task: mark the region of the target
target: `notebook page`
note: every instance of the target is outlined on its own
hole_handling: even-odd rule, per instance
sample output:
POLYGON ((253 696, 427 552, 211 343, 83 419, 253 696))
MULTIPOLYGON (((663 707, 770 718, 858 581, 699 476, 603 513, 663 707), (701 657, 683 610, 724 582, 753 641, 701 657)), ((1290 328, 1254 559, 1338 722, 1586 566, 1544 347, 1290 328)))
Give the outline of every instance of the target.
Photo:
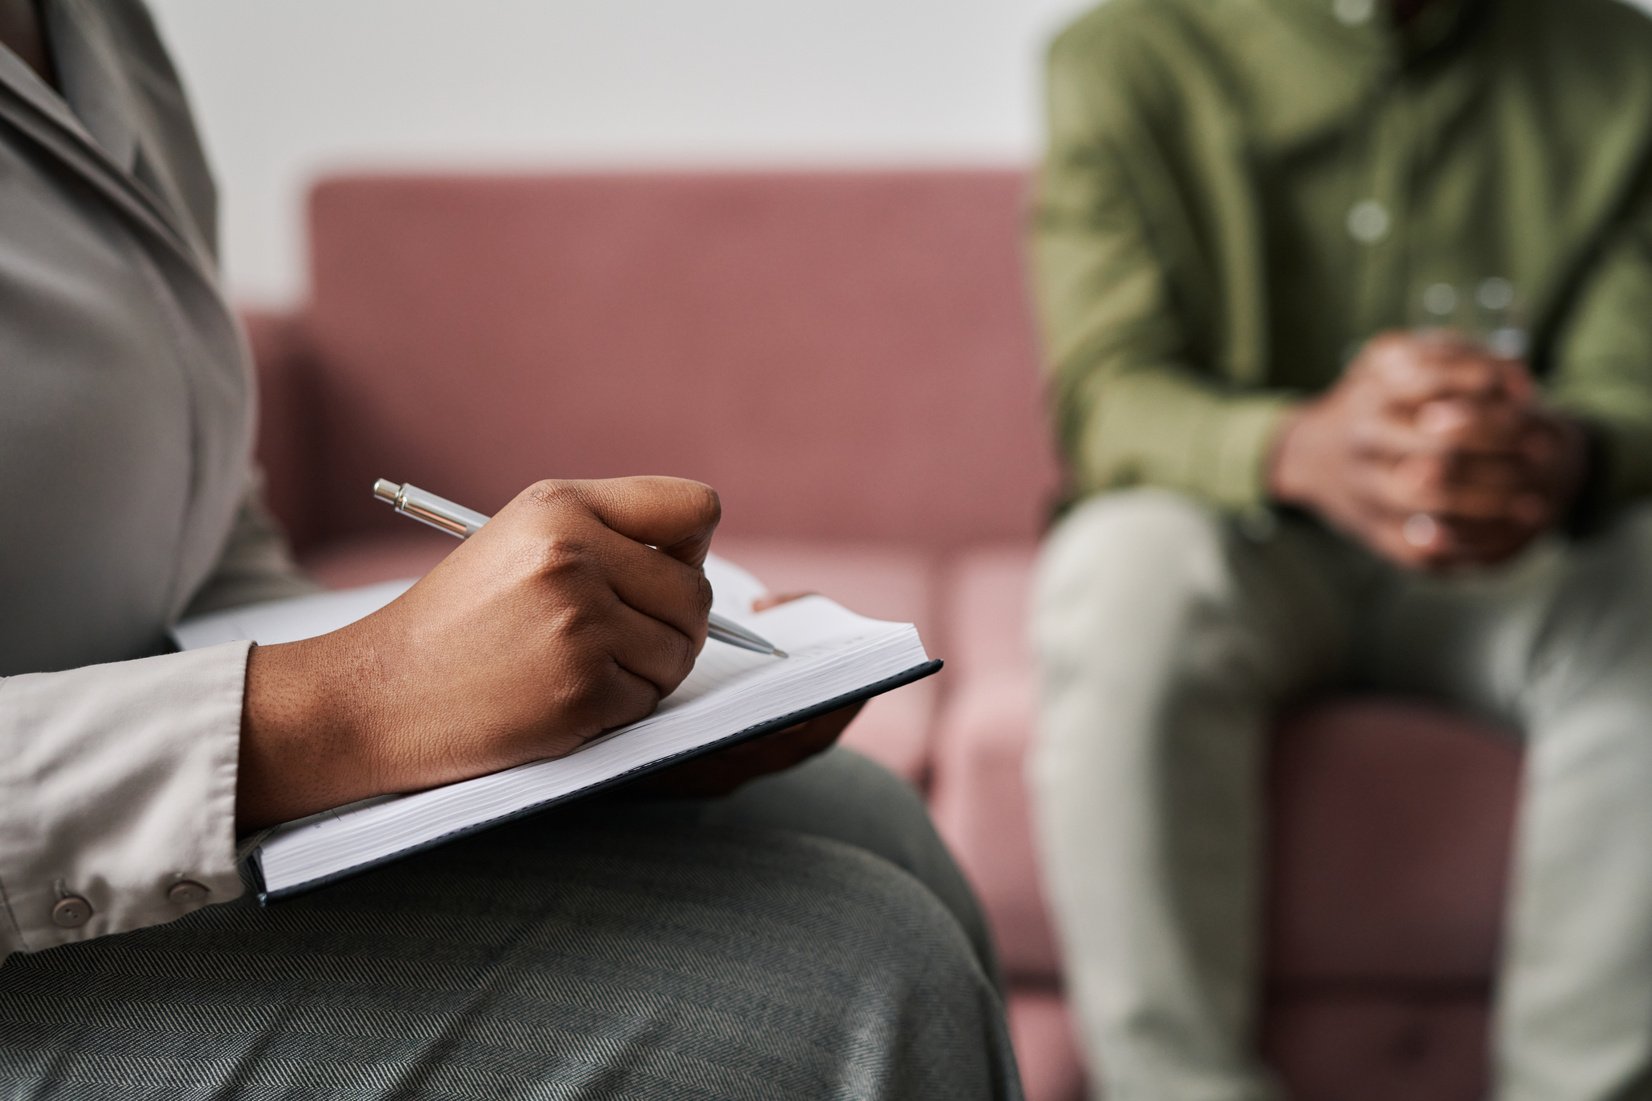
POLYGON ((741 619, 751 614, 753 602, 767 593, 767 588, 757 578, 742 568, 714 554, 708 554, 704 564, 704 572, 713 589, 713 610, 730 618, 741 619))
POLYGON ((500 817, 722 738, 815 701, 832 699, 927 660, 913 627, 860 617, 821 597, 811 597, 752 616, 751 624, 794 656, 783 660, 721 646, 709 646, 689 679, 649 717, 596 740, 564 758, 537 762, 421 793, 344 808, 281 828, 265 842, 259 858, 268 889, 274 891, 439 839, 457 829, 500 817))
POLYGON ((394 599, 413 584, 408 578, 357 588, 327 592, 228 609, 185 620, 173 628, 172 634, 181 649, 190 650, 232 641, 250 640, 269 645, 309 638, 335 630, 370 614, 394 599))

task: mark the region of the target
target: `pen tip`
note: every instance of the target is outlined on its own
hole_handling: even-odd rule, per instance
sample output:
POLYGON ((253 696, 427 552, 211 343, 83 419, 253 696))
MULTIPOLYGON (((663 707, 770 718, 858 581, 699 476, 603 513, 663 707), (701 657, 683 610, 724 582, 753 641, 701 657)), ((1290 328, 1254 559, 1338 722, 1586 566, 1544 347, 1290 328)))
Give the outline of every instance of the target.
POLYGON ((790 656, 784 651, 776 648, 771 651, 772 656, 778 659, 785 659, 790 656))

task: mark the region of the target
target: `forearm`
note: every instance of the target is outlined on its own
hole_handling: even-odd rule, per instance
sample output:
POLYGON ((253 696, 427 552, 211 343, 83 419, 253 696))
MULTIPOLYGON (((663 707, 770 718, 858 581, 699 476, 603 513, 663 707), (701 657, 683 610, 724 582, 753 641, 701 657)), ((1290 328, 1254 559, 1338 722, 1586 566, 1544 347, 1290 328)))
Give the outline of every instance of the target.
POLYGON ((1151 229, 1148 194, 1155 189, 1130 174, 1143 146, 1136 127, 1090 111, 1090 68, 1058 49, 1051 57, 1050 147, 1041 173, 1030 233, 1029 260, 1051 391, 1057 437, 1078 493, 1132 485, 1153 485, 1173 489, 1239 511, 1265 503, 1266 457, 1292 397, 1277 392, 1245 391, 1225 380, 1173 286, 1172 266, 1151 229))
POLYGON ((1063 450, 1079 492, 1093 492, 1130 485, 1151 485, 1175 490, 1238 512, 1269 503, 1268 460, 1283 424, 1299 399, 1277 391, 1244 392, 1223 390, 1174 367, 1132 369, 1082 377, 1057 387, 1058 423, 1063 450))

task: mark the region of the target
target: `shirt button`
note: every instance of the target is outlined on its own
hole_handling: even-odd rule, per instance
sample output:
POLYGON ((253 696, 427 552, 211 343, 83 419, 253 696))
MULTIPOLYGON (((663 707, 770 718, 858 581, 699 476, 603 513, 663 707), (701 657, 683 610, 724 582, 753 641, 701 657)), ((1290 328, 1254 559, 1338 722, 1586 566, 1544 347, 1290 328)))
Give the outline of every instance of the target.
POLYGON ((192 906, 204 902, 210 893, 208 888, 197 882, 189 880, 180 880, 169 887, 166 893, 166 897, 171 903, 181 906, 192 906))
POLYGON ((1346 26, 1352 27, 1361 26, 1370 22, 1375 13, 1375 0, 1333 0, 1333 12, 1337 20, 1346 26))
POLYGON ((59 927, 69 929, 82 927, 93 914, 93 909, 86 899, 77 895, 69 895, 59 900, 52 909, 51 916, 53 923, 59 927))
POLYGON ((1390 215, 1384 206, 1375 200, 1368 199, 1355 203, 1348 213, 1346 223, 1348 231, 1355 240, 1368 245, 1378 243, 1388 235, 1391 225, 1390 215))

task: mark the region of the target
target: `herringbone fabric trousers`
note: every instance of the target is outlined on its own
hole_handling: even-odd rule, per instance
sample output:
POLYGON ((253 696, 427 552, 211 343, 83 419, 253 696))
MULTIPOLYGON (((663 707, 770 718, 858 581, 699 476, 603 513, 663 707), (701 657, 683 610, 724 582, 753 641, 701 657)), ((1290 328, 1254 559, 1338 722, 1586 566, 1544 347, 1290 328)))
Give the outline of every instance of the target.
POLYGON ((208 908, 170 925, 10 959, 0 971, 0 1099, 536 1098, 557 1099, 1019 1098, 1020 1093, 983 925, 974 903, 911 790, 867 761, 841 750, 719 802, 599 801, 506 826, 264 909, 250 899, 208 908))

